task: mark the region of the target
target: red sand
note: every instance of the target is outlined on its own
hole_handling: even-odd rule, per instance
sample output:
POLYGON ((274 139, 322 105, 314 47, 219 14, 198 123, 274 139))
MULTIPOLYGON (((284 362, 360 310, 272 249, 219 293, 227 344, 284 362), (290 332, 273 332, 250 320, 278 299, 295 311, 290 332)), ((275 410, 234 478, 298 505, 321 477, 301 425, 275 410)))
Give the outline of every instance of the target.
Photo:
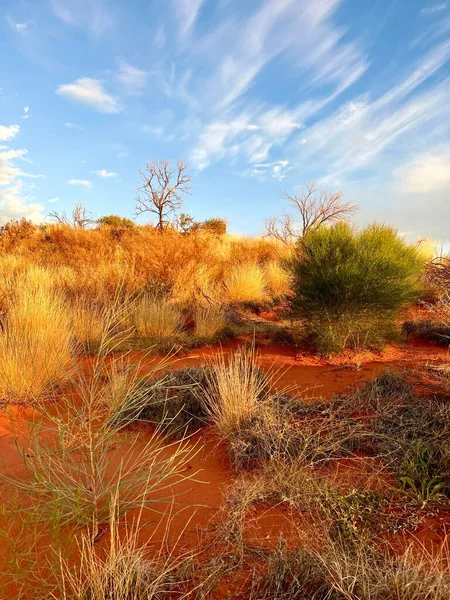
MULTIPOLYGON (((164 541, 176 553, 186 550, 201 550, 207 531, 223 503, 223 496, 227 487, 233 481, 233 474, 229 466, 226 445, 220 442, 210 427, 192 436, 192 443, 201 441, 201 450, 189 461, 188 468, 191 473, 198 473, 193 480, 184 482, 174 487, 173 506, 155 504, 155 508, 165 513, 163 517, 147 510, 142 517, 151 523, 141 531, 141 539, 151 539, 151 545, 158 549, 164 541)), ((419 363, 447 359, 447 352, 441 348, 422 344, 410 344, 404 347, 390 346, 380 353, 347 353, 337 359, 327 360, 308 353, 297 353, 290 347, 263 346, 259 349, 260 363, 264 368, 277 371, 277 387, 303 396, 329 398, 374 377, 386 366, 394 368, 412 368, 419 363)), ((12 409, 0 414, 0 473, 22 477, 26 472, 15 443, 27 448, 26 427, 20 425, 21 419, 25 424, 32 418, 32 409, 12 409), (13 415, 14 428, 7 412, 13 415)), ((263 546, 274 543, 282 531, 287 538, 292 520, 283 507, 261 508, 247 527, 246 534, 252 542, 263 546)), ((412 540, 431 548, 447 543, 450 530, 450 516, 435 516, 422 524, 413 534, 402 533, 393 540, 399 549, 404 548, 412 540)), ((372 468, 363 461, 346 461, 336 462, 334 476, 367 489, 374 487, 377 483, 376 465, 372 468)), ((219 351, 229 352, 238 346, 236 342, 220 349, 216 347, 201 348, 184 357, 171 359, 172 367, 176 368, 203 363, 219 351)), ((157 359, 147 356, 143 361, 143 369, 157 365, 157 359)), ((0 486, 0 500, 9 497, 8 485, 0 486)), ((139 429, 143 444, 151 434, 143 426, 139 429)), ((302 518, 299 514, 295 520, 297 527, 305 533, 307 526, 302 527, 302 518)), ((134 518, 131 513, 126 520, 134 518)), ((0 548, 0 570, 2 564, 0 548)))

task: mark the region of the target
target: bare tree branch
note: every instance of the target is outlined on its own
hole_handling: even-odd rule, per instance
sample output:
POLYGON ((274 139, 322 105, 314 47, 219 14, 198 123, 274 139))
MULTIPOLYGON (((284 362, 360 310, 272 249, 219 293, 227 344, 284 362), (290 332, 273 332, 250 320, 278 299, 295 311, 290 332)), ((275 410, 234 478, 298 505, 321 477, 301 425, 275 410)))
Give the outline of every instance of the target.
POLYGON ((298 224, 296 218, 286 213, 281 219, 274 218, 267 220, 265 226, 267 236, 277 239, 287 244, 326 223, 332 223, 349 218, 358 210, 358 206, 350 202, 342 202, 343 193, 339 192, 332 194, 321 189, 313 182, 306 186, 306 190, 294 195, 284 192, 284 196, 288 199, 298 218, 298 224))
POLYGON ((60 213, 53 211, 48 214, 49 218, 57 223, 83 229, 94 222, 93 216, 80 201, 75 206, 72 211, 70 219, 64 212, 60 213))
POLYGON ((136 216, 147 213, 152 213, 157 215, 157 223, 156 228, 161 231, 165 230, 170 222, 169 216, 177 211, 182 205, 182 194, 189 193, 191 189, 188 185, 191 179, 186 173, 187 165, 182 161, 177 161, 176 165, 176 169, 171 168, 169 160, 153 160, 153 162, 147 164, 144 172, 140 171, 143 182, 137 193, 135 213, 136 216))

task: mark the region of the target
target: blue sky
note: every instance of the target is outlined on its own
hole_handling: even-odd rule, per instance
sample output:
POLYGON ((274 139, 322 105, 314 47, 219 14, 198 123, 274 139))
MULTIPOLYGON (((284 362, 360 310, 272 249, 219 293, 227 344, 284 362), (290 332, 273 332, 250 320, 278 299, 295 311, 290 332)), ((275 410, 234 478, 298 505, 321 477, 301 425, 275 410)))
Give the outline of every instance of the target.
POLYGON ((38 222, 51 210, 68 211, 80 200, 96 215, 115 213, 132 216, 140 169, 154 158, 185 159, 193 180, 192 196, 187 196, 183 210, 200 219, 216 216, 226 217, 233 232, 255 234, 261 231, 265 218, 281 212, 286 205, 282 195, 315 179, 330 191, 342 190, 346 200, 354 200, 362 207, 355 220, 361 224, 377 219, 391 223, 412 239, 427 236, 446 241, 450 234, 450 0, 0 0, 0 222, 24 216, 38 222))

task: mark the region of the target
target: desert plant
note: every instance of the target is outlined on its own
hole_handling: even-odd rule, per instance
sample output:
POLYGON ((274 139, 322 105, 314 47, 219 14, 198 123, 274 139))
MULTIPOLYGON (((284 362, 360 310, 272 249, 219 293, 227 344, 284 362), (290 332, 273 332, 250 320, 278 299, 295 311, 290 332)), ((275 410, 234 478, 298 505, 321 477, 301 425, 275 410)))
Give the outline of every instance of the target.
POLYGON ((71 333, 69 315, 61 295, 53 291, 49 274, 41 269, 30 269, 16 281, 7 302, 6 313, 0 335, 0 396, 11 402, 22 401, 40 395, 51 385, 59 384, 67 379, 67 373, 71 360, 71 333))
POLYGON ((210 305, 206 306, 197 306, 194 313, 194 335, 201 339, 212 339, 223 330, 226 324, 224 310, 221 306, 210 305))
POLYGON ((225 279, 226 296, 230 302, 243 303, 263 303, 267 298, 266 282, 262 268, 257 263, 242 263, 233 265, 227 273, 225 279))
POLYGON ((208 374, 208 384, 202 396, 202 400, 207 414, 223 436, 227 437, 240 428, 246 420, 251 419, 259 403, 268 392, 268 385, 267 380, 257 364, 257 357, 254 348, 243 348, 227 357, 221 353, 210 362, 210 370, 208 374))
POLYGON ((348 224, 339 223, 331 227, 313 230, 302 238, 298 244, 297 255, 292 264, 294 279, 294 297, 292 303, 293 315, 304 319, 320 351, 324 353, 338 352, 347 347, 380 346, 399 331, 395 321, 401 309, 419 298, 421 289, 419 277, 423 268, 423 260, 418 254, 416 249, 407 245, 392 228, 382 225, 372 225, 356 233, 348 224))
POLYGON ((270 261, 264 265, 264 271, 265 279, 267 283, 267 287, 270 294, 274 299, 287 295, 290 291, 290 277, 288 271, 281 265, 279 261, 270 261))
MULTIPOLYGON (((136 404, 142 401, 137 392, 140 388, 142 366, 139 362, 129 363, 120 357, 113 362, 100 351, 88 372, 80 370, 72 380, 72 388, 68 394, 61 394, 56 410, 49 410, 47 404, 41 403, 28 433, 28 448, 19 448, 28 474, 26 478, 7 475, 1 477, 11 488, 27 494, 44 520, 56 517, 61 524, 91 525, 94 537, 100 524, 107 522, 111 501, 116 498, 120 514, 139 507, 151 507, 156 503, 173 502, 173 485, 191 476, 185 473, 185 462, 197 452, 197 446, 184 440, 171 444, 165 442, 158 429, 144 439, 137 434, 123 432, 128 421, 117 417, 122 406, 130 406, 130 396, 136 404)), ((160 385, 160 381, 154 380, 153 387, 160 385)), ((153 369, 147 376, 154 374, 153 369)))
POLYGON ((138 335, 147 338, 152 338, 160 340, 176 337, 180 332, 181 327, 182 313, 180 309, 166 300, 155 295, 146 294, 138 298, 133 305, 130 315, 130 320, 138 335))
POLYGON ((127 394, 122 396, 123 400, 118 405, 110 417, 116 421, 127 424, 137 420, 144 422, 155 424, 161 431, 174 437, 181 437, 196 430, 205 424, 207 413, 201 399, 209 385, 209 379, 210 373, 208 367, 188 367, 176 370, 172 370, 150 381, 141 380, 136 387, 127 394))

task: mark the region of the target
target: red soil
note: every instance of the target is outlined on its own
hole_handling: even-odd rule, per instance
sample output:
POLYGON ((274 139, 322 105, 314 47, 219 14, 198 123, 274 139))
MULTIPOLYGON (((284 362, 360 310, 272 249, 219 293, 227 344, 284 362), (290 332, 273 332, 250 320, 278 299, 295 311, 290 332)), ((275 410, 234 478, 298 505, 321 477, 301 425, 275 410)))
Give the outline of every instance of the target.
MULTIPOLYGON (((175 553, 191 550, 201 552, 207 542, 206 533, 217 521, 227 488, 234 476, 229 465, 226 444, 219 441, 212 429, 208 428, 192 436, 190 443, 200 442, 200 450, 189 462, 187 469, 196 476, 173 487, 173 502, 171 506, 156 503, 153 509, 162 511, 163 515, 146 510, 142 519, 150 524, 141 530, 142 541, 151 539, 151 546, 156 549, 165 544, 175 553)), ((259 350, 261 367, 276 372, 276 386, 307 398, 318 397, 329 398, 374 377, 385 367, 411 369, 420 363, 445 359, 448 354, 443 348, 410 343, 405 347, 391 346, 379 353, 347 353, 338 359, 326 360, 311 354, 299 353, 288 347, 263 346, 259 350)), ((15 443, 27 447, 26 425, 32 418, 33 412, 30 408, 12 409, 0 414, 0 473, 20 477, 25 476, 23 462, 15 443)), ((247 523, 245 532, 249 542, 262 546, 273 546, 281 533, 288 538, 292 535, 292 516, 284 506, 260 508, 247 523)), ((336 461, 331 476, 350 486, 373 489, 381 484, 376 464, 368 458, 336 461)), ((436 516, 421 524, 414 533, 403 533, 392 541, 400 551, 413 540, 430 549, 449 541, 450 516, 436 516)), ((185 356, 171 359, 171 369, 203 363, 219 351, 229 352, 238 346, 235 341, 221 349, 216 346, 201 348, 185 356)), ((299 539, 309 535, 307 519, 298 514, 294 519, 296 525, 295 534, 299 539)), ((158 366, 157 358, 139 356, 143 369, 158 366)), ((11 491, 4 482, 0 487, 0 503, 11 497, 11 491)), ((139 432, 143 445, 152 433, 140 426, 139 432)), ((3 567, 2 552, 0 547, 0 573, 3 567)), ((84 365, 88 370, 90 360, 85 358, 84 365)), ((137 515, 129 514, 127 521, 137 515)), ((107 543, 101 538, 100 544, 107 543)))

